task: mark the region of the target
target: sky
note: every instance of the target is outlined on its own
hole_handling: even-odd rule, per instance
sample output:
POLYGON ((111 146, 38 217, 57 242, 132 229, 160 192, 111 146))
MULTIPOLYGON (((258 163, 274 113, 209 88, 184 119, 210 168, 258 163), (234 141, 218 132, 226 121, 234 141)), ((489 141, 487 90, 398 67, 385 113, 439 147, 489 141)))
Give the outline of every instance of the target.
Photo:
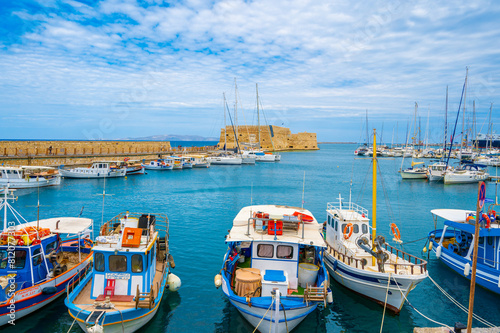
MULTIPOLYGON (((468 66, 468 81, 465 99, 466 123, 470 127, 475 102, 477 131, 486 133, 491 102, 493 130, 498 130, 500 79, 500 2, 480 0, 470 1, 386 0, 382 1, 292 0, 247 1, 239 0, 206 1, 198 0, 174 1, 150 0, 0 0, 0 139, 68 139, 81 140, 130 138, 167 134, 201 135, 207 137, 218 137, 224 122, 223 92, 230 112, 237 105, 239 125, 256 125, 256 83, 265 119, 261 114, 261 123, 289 127, 292 132, 315 132, 319 141, 365 141, 367 113, 369 129, 376 128, 384 142, 404 141, 407 133, 420 127, 422 137, 438 143, 443 138, 447 85, 449 90, 448 124, 453 130, 468 66), (414 124, 415 102, 418 103, 417 127, 414 124)), ((457 134, 463 129, 460 113, 457 134)))

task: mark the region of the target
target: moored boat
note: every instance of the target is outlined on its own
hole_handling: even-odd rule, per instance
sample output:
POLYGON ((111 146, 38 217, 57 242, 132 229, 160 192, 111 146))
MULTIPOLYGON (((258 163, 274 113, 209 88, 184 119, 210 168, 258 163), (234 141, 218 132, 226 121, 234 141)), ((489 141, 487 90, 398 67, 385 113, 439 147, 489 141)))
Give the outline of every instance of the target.
POLYGON ((68 285, 74 285, 81 279, 91 266, 92 250, 93 242, 88 238, 92 225, 92 220, 85 218, 59 217, 28 222, 9 204, 8 200, 16 200, 11 189, 4 191, 3 197, 0 208, 5 210, 3 229, 0 235, 0 325, 13 324, 19 319, 28 315, 55 300, 65 292, 68 285), (8 210, 15 221, 7 222, 8 210), (77 238, 62 240, 70 235, 77 238))
POLYGON ((467 163, 468 164, 463 164, 459 167, 452 170, 447 170, 444 175, 444 184, 458 184, 477 183, 481 181, 487 180, 489 177, 486 166, 477 164, 467 163))
POLYGON ((163 159, 159 159, 150 161, 148 164, 141 164, 141 166, 145 168, 147 170, 172 170, 173 168, 173 161, 169 159, 163 159))
POLYGON ((59 185, 62 178, 55 168, 37 166, 5 167, 1 166, 0 169, 0 187, 8 187, 12 189, 34 188, 39 187, 59 185))
POLYGON ((70 169, 66 169, 60 168, 59 172, 63 178, 105 178, 124 177, 126 174, 126 167, 120 167, 114 166, 117 162, 107 161, 97 161, 93 162, 91 167, 79 167, 70 169))
MULTIPOLYGON (((433 251, 438 259, 457 273, 470 280, 471 278, 472 259, 474 245, 476 212, 471 210, 451 209, 436 209, 431 211, 435 224, 435 229, 429 233, 429 249, 433 251), (437 221, 438 217, 444 219, 443 228, 437 230, 437 221)), ((483 214, 481 214, 478 245, 478 254, 476 272, 476 283, 487 289, 500 295, 500 285, 499 281, 500 271, 500 267, 498 257, 498 250, 500 246, 500 218, 491 207, 483 214)))
POLYGON ((225 255, 221 271, 215 278, 216 287, 222 286, 223 293, 242 315, 247 320, 260 332, 287 332, 292 330, 310 313, 320 304, 325 304, 329 279, 323 261, 324 240, 320 232, 322 227, 309 211, 301 208, 275 205, 244 206, 234 219, 232 228, 226 238, 226 243, 229 247, 225 255))
POLYGON ((94 264, 92 270, 78 286, 68 294, 65 303, 71 316, 85 332, 118 332, 127 333, 137 331, 154 317, 167 290, 177 291, 181 283, 179 278, 170 272, 170 268, 174 266, 172 257, 169 253, 169 246, 168 237, 169 233, 167 216, 162 214, 141 214, 125 212, 116 216, 102 226, 94 248, 94 264))

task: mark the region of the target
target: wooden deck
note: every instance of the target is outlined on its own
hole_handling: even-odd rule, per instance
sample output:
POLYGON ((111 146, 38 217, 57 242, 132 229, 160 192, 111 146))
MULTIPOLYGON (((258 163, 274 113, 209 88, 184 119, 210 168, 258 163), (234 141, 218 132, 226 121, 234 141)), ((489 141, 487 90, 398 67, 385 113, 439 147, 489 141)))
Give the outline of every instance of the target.
MULTIPOLYGON (((85 309, 90 310, 91 306, 95 304, 96 300, 91 298, 91 294, 92 278, 83 288, 79 295, 74 300, 73 304, 77 305, 85 309)), ((116 301, 111 301, 115 307, 114 309, 100 309, 98 310, 109 312, 119 310, 121 311, 133 308, 135 308, 135 300, 132 300, 128 302, 116 301)), ((157 260, 157 266, 155 276, 153 281, 153 285, 155 290, 155 298, 157 298, 159 293, 156 286, 160 286, 161 284, 162 273, 164 264, 157 260)), ((134 295, 130 295, 135 298, 135 292, 134 295)))

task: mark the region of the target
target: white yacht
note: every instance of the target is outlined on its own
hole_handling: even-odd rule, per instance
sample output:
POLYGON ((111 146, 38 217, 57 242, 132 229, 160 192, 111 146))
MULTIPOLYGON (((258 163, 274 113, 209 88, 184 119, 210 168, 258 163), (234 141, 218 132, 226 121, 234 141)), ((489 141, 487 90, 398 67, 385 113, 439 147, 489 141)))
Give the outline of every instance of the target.
POLYGON ((226 155, 221 155, 217 156, 212 156, 208 158, 210 164, 215 165, 241 165, 242 163, 242 159, 240 156, 226 155))
POLYGON ((98 161, 93 163, 91 167, 81 167, 70 169, 59 169, 60 176, 67 178, 103 178, 124 177, 126 174, 127 168, 125 167, 120 168, 111 166, 116 164, 116 162, 104 161, 98 161))
POLYGON ((453 170, 447 170, 444 176, 444 184, 453 184, 476 183, 489 179, 489 174, 486 168, 480 165, 474 164, 465 164, 460 167, 453 170))
POLYGON ((446 174, 447 166, 445 162, 437 162, 427 167, 427 179, 430 181, 443 181, 444 176, 445 172, 446 174))

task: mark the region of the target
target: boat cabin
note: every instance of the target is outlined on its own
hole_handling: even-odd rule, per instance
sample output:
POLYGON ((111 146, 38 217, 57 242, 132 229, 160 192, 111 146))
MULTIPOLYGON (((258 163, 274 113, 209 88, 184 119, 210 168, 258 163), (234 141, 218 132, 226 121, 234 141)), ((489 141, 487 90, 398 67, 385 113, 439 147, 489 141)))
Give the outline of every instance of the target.
POLYGON ((341 200, 337 207, 331 203, 327 204, 326 238, 327 244, 337 244, 346 239, 352 238, 353 239, 357 239, 364 236, 370 239, 370 228, 368 215, 368 211, 362 207, 354 203, 343 204, 341 200))

